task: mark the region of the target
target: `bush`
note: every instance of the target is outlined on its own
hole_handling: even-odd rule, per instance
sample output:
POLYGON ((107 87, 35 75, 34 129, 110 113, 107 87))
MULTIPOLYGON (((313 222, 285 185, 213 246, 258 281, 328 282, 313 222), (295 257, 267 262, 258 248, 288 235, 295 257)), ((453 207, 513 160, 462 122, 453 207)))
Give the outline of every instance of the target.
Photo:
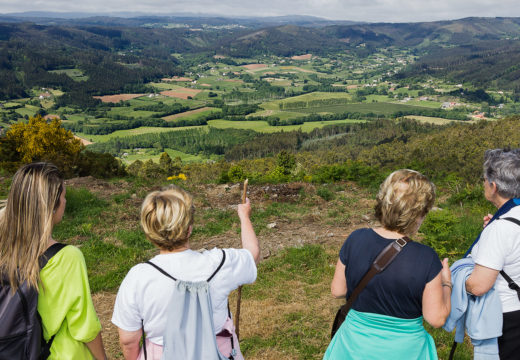
POLYGON ((316 192, 318 196, 319 196, 326 201, 330 201, 334 199, 334 197, 335 197, 333 192, 327 188, 323 187, 320 187, 316 192))
POLYGON ((227 173, 229 181, 234 182, 240 182, 246 179, 246 175, 243 168, 239 165, 234 165, 232 166, 231 166, 227 173))
POLYGON ((82 176, 92 176, 98 178, 108 178, 125 175, 126 173, 122 162, 110 154, 106 153, 96 153, 89 151, 85 151, 80 154, 78 162, 77 175, 82 176))

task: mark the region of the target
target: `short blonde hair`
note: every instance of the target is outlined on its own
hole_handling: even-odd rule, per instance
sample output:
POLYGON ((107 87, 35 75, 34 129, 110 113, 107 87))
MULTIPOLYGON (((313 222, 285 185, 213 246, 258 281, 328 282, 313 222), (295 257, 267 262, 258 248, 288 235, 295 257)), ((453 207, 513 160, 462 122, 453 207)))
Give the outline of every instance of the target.
POLYGON ((377 203, 375 207, 375 216, 387 230, 396 231, 405 235, 410 235, 418 230, 418 221, 428 213, 433 206, 435 198, 435 186, 427 177, 417 171, 406 169, 402 169, 396 171, 389 175, 381 185, 376 199, 377 203))
POLYGON ((193 222, 194 209, 193 204, 193 198, 191 194, 179 187, 171 185, 158 191, 155 191, 147 195, 143 202, 141 209, 141 224, 146 236, 148 240, 161 249, 166 250, 174 250, 181 247, 187 243, 189 236, 189 229, 193 222))

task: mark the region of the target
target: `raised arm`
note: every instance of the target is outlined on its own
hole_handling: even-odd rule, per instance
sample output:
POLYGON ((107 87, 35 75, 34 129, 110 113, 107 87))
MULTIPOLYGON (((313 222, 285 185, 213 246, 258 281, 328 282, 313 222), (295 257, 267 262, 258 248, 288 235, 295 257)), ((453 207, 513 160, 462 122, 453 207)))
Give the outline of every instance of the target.
POLYGON ((250 202, 248 198, 246 198, 246 202, 238 205, 238 215, 240 219, 241 225, 241 236, 242 244, 243 248, 249 250, 253 256, 256 264, 258 264, 260 257, 260 249, 259 244, 250 219, 251 211, 251 206, 250 202))
POLYGON ((451 274, 448 263, 448 259, 446 257, 442 263, 443 267, 441 271, 434 279, 427 283, 423 292, 422 307, 424 319, 432 326, 436 328, 443 326, 451 310, 451 293, 452 289, 451 278, 451 274))

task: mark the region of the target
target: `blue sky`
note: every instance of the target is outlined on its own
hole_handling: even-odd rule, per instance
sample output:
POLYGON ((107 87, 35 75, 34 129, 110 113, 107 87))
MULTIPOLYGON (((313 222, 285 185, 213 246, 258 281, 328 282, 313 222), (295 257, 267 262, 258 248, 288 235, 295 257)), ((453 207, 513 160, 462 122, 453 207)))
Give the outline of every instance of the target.
POLYGON ((84 0, 80 1, 68 0, 0 0, 0 13, 35 11, 107 13, 120 11, 148 13, 162 15, 174 15, 181 12, 234 16, 270 16, 293 15, 311 15, 330 19, 378 22, 411 22, 455 19, 472 16, 490 17, 501 16, 520 16, 520 0, 335 0, 179 0, 84 0))

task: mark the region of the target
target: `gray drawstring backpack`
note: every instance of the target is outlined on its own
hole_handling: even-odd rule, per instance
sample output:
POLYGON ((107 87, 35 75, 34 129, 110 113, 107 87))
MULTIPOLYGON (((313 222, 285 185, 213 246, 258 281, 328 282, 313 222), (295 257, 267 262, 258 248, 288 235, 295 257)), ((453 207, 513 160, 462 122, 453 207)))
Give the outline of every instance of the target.
MULTIPOLYGON (((222 249, 223 256, 222 261, 212 275, 205 281, 193 282, 178 280, 150 261, 145 262, 154 267, 163 274, 175 281, 175 288, 169 302, 166 327, 163 336, 163 351, 162 360, 230 360, 223 355, 218 350, 214 328, 211 299, 209 289, 209 282, 221 268, 225 260, 225 253, 222 249)), ((147 358, 143 327, 143 342, 145 359, 147 358)))

